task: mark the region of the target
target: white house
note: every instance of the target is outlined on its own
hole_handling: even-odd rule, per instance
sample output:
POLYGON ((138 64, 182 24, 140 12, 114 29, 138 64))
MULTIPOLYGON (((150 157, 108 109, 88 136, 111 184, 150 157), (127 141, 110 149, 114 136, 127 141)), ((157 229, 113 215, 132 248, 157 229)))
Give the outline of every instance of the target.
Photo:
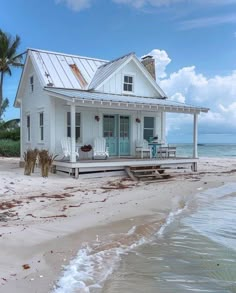
MULTIPOLYGON (((135 142, 144 138, 148 140, 151 137, 158 136, 160 142, 165 144, 166 112, 193 114, 193 136, 194 150, 193 157, 197 157, 197 117, 200 112, 208 112, 207 108, 193 106, 175 102, 168 99, 163 91, 155 81, 154 60, 149 56, 140 61, 135 54, 131 53, 111 61, 33 49, 28 49, 25 63, 15 100, 15 107, 20 107, 21 113, 21 160, 25 151, 29 148, 47 149, 54 154, 62 154, 61 141, 63 137, 71 136, 73 145, 93 144, 94 138, 99 137, 105 137, 109 151, 110 157, 130 157, 135 156, 135 142)), ((70 163, 76 163, 76 157, 74 152, 70 158, 70 163)))

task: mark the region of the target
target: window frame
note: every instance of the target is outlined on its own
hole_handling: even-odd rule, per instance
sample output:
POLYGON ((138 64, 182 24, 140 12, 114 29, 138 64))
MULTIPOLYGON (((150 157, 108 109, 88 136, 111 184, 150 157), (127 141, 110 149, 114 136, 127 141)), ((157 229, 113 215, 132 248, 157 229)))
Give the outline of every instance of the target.
MULTIPOLYGON (((81 133, 81 112, 75 112, 75 136, 76 141, 80 141, 82 136, 81 133), (77 119, 76 119, 77 117, 76 116, 79 115, 79 124, 77 124, 77 119), (77 129, 79 129, 79 135, 77 138, 77 129)), ((67 137, 71 137, 71 113, 72 112, 68 111, 66 113, 66 135, 67 137), (68 121, 70 121, 70 124, 68 124, 68 121), (69 114, 69 118, 68 116, 69 114)))
POLYGON ((30 84, 31 92, 34 92, 34 77, 32 74, 30 77, 30 84))
POLYGON ((44 131, 44 119, 45 121, 44 113, 45 112, 41 111, 39 113, 39 141, 42 142, 44 141, 45 134, 44 131), (41 123, 42 121, 42 125, 41 123))
POLYGON ((27 136, 27 142, 30 142, 31 140, 31 118, 29 113, 27 113, 26 116, 26 122, 27 136))
POLYGON ((135 84, 134 82, 135 78, 135 74, 131 73, 124 73, 123 75, 122 88, 122 92, 127 93, 132 93, 130 94, 134 93, 134 88, 135 84), (133 90, 125 90, 124 88, 126 84, 127 86, 131 85, 132 89, 133 90), (130 78, 132 78, 132 82, 127 81, 126 83, 125 79, 127 76, 128 80, 130 78))
POLYGON ((149 137, 154 137, 155 129, 155 117, 151 116, 144 116, 143 119, 143 138, 147 140, 148 142, 149 140, 150 139, 146 139, 144 134, 145 132, 145 130, 152 130, 153 133, 152 136, 148 137, 151 138, 149 137), (148 127, 145 127, 145 118, 152 118, 153 120, 153 126, 152 128, 148 127))

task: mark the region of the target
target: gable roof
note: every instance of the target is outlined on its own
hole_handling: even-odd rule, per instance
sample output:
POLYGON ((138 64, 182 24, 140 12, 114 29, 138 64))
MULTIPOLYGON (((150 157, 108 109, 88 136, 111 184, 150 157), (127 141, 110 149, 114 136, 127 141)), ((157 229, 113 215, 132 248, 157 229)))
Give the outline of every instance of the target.
POLYGON ((89 90, 91 89, 95 89, 109 77, 123 64, 128 60, 130 59, 130 56, 134 55, 134 53, 130 53, 125 55, 111 61, 100 66, 97 71, 88 88, 89 90))
POLYGON ((142 63, 137 58, 133 52, 110 61, 88 57, 74 55, 48 51, 35 49, 28 49, 24 69, 22 73, 14 104, 16 107, 21 98, 20 94, 21 92, 22 84, 29 58, 31 60, 35 70, 41 83, 42 87, 47 87, 82 90, 95 90, 101 86, 119 70, 129 62, 132 60, 143 74, 147 80, 153 87, 156 91, 158 97, 163 98, 166 96, 162 89, 161 89, 142 63))
POLYGON ((109 61, 87 57, 73 55, 47 51, 33 49, 29 49, 28 52, 31 58, 33 63, 37 68, 44 86, 48 86, 66 88, 82 89, 86 89, 90 83, 94 76, 98 68, 102 65, 107 63, 109 61))
POLYGON ((139 69, 143 74, 146 78, 149 83, 153 86, 160 98, 164 98, 167 96, 164 92, 158 85, 146 68, 139 60, 136 56, 135 53, 130 53, 128 54, 123 56, 119 58, 109 62, 99 67, 95 75, 88 88, 90 90, 95 90, 99 87, 101 86, 109 79, 119 70, 132 60, 133 60, 139 69))

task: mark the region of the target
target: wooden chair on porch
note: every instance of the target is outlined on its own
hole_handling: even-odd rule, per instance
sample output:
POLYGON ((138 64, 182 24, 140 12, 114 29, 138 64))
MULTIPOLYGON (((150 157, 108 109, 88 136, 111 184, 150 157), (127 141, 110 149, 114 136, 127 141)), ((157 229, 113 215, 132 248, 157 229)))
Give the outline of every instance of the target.
POLYGON ((144 140, 146 139, 140 139, 142 140, 137 140, 136 143, 136 153, 139 152, 140 152, 141 156, 142 159, 145 152, 146 153, 147 153, 150 159, 152 156, 152 148, 148 145, 148 141, 144 140))
POLYGON ((98 137, 94 139, 93 150, 93 159, 107 159, 109 156, 109 149, 106 145, 106 139, 103 137, 98 137))
POLYGON ((168 147, 166 146, 162 146, 158 148, 157 153, 157 157, 160 158, 167 158, 168 156, 168 147))
MULTIPOLYGON (((61 143, 63 154, 63 159, 66 158, 70 159, 71 155, 71 138, 69 137, 65 137, 61 139, 61 143)), ((78 157, 79 159, 79 154, 78 147, 76 147, 75 150, 76 159, 78 157)))
POLYGON ((171 158, 169 157, 174 157, 175 159, 176 155, 176 147, 174 146, 168 146, 168 157, 171 158))
POLYGON ((176 156, 176 147, 172 146, 162 146, 158 148, 157 153, 157 157, 160 158, 175 158, 176 156))

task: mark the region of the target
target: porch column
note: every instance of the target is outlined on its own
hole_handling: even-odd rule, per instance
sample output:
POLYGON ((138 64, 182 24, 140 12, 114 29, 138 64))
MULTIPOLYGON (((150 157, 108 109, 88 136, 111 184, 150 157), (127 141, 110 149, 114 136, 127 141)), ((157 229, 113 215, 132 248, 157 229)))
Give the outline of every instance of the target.
POLYGON ((193 133, 193 158, 198 158, 198 149, 197 145, 198 139, 198 114, 196 113, 194 113, 194 121, 193 125, 194 123, 193 128, 194 126, 193 133))
POLYGON ((161 143, 166 143, 166 121, 165 117, 166 119, 166 114, 165 112, 161 112, 161 136, 160 140, 161 138, 161 143))
POLYGON ((75 104, 73 104, 75 103, 71 104, 70 108, 71 120, 71 151, 70 162, 76 162, 76 156, 75 151, 76 147, 75 128, 75 104))

